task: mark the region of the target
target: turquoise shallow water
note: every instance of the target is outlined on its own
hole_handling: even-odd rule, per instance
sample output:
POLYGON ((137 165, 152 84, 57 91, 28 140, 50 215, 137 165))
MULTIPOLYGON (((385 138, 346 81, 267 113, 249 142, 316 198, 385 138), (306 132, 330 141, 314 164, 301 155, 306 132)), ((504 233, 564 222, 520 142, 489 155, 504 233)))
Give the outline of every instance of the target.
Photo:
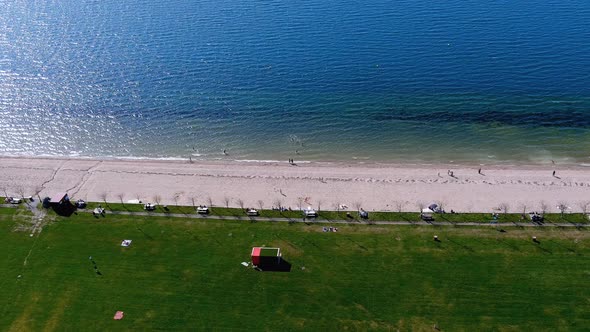
POLYGON ((0 1, 0 154, 106 157, 175 158, 223 158, 224 148, 233 159, 262 160, 330 160, 511 163, 549 163, 590 164, 590 24, 590 4, 586 1, 400 1, 209 1, 177 0, 165 1, 0 1))

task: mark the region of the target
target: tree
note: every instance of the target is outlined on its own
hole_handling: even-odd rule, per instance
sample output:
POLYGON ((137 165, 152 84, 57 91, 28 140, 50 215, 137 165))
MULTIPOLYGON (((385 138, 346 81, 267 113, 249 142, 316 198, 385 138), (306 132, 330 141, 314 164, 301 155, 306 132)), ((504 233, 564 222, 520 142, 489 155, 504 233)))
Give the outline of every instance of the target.
POLYGON ((585 215, 587 215, 590 207, 590 201, 580 201, 578 204, 582 213, 585 215))
POLYGON ((340 201, 336 201, 334 204, 334 208, 336 209, 337 213, 338 216, 340 212, 341 205, 340 201))
POLYGON ((213 207, 213 201, 211 197, 209 196, 208 195, 207 200, 209 207, 213 207))
POLYGON ((502 202, 504 203, 500 203, 498 207, 499 210, 502 211, 503 214, 507 214, 509 212, 510 206, 508 203, 502 202))
POLYGON ((321 199, 318 199, 317 202, 317 207, 318 213, 321 209, 321 204, 323 203, 321 199))
POLYGON ((259 206, 260 210, 263 210, 264 204, 265 203, 261 200, 258 200, 257 202, 258 204, 258 208, 259 206))
POLYGON ((193 208, 195 208, 196 205, 195 204, 196 199, 193 195, 193 197, 191 197, 191 200, 193 208))
POLYGON ((520 210, 522 211, 522 215, 524 216, 526 215, 527 205, 526 203, 521 203, 519 206, 520 210))
POLYGON ((241 209, 244 210, 244 201, 241 199, 237 199, 236 202, 241 209))
POLYGON ((282 204, 282 199, 280 198, 276 198, 273 203, 273 204, 277 206, 279 210, 281 210, 282 204))
POLYGON ((230 198, 228 196, 224 196, 223 198, 223 202, 224 202, 226 208, 229 208, 230 198))
POLYGON ((178 206, 178 200, 180 196, 180 194, 178 193, 174 193, 173 195, 173 199, 175 203, 176 206, 178 206))
POLYGON ((40 202, 41 200, 40 193, 43 189, 43 187, 39 185, 35 187, 34 191, 35 191, 33 196, 37 196, 37 198, 38 198, 40 202))
POLYGON ((444 211, 444 207, 446 206, 445 201, 441 200, 437 201, 436 204, 437 204, 439 209, 442 211, 444 211))
POLYGON ((25 190, 23 186, 18 186, 17 188, 17 192, 20 196, 20 198, 24 200, 25 192, 25 190))
POLYGON ((560 212, 561 216, 562 220, 563 219, 565 211, 567 211, 568 207, 568 206, 567 202, 563 201, 560 201, 557 207, 560 212))
POLYGON ((354 204, 353 204, 356 209, 359 214, 362 206, 362 203, 359 201, 355 201, 354 204))
POLYGON ((417 208, 418 206, 419 212, 419 213, 423 213, 422 212, 424 209, 426 205, 424 202, 420 201, 416 203, 417 208))
POLYGON ((395 201, 393 202, 395 207, 396 207, 396 211, 399 213, 401 213, 403 209, 403 206, 406 204, 402 201, 395 201))
POLYGON ((108 195, 106 191, 104 192, 103 192, 99 195, 102 201, 106 204, 107 200, 107 197, 108 195))
POLYGON ((159 195, 154 195, 153 198, 154 202, 158 205, 160 205, 161 200, 161 196, 159 195))
POLYGON ((298 207, 301 212, 302 209, 302 204, 304 200, 304 198, 302 197, 298 197, 297 200, 298 207))
POLYGON ((123 204, 124 206, 124 200, 123 202, 124 197, 124 193, 120 193, 118 194, 117 195, 117 196, 119 199, 122 205, 123 204))

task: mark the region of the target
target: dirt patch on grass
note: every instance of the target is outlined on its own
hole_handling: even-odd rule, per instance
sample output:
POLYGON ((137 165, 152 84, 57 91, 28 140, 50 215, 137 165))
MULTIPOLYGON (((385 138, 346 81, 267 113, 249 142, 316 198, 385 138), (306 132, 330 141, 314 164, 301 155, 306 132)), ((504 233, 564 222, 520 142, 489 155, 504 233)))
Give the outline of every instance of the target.
POLYGON ((54 331, 58 329, 59 324, 62 320, 65 311, 71 301, 72 295, 70 292, 65 292, 59 299, 53 308, 51 315, 47 321, 43 330, 43 331, 48 332, 54 331))
POLYGON ((13 322, 8 331, 11 332, 30 331, 34 329, 30 326, 30 322, 33 321, 33 312, 37 305, 40 299, 40 294, 33 294, 29 300, 28 300, 26 305, 21 313, 13 322))
MULTIPOLYGON (((398 329, 393 325, 387 322, 371 320, 362 320, 364 321, 356 320, 339 320, 342 326, 342 329, 346 331, 397 331, 398 329)), ((411 328, 406 330, 412 330, 411 328)))
MULTIPOLYGON (((439 326, 435 323, 431 322, 422 317, 412 317, 408 319, 403 319, 398 321, 393 330, 402 331, 436 331, 435 327, 439 326)), ((443 327, 439 329, 444 330, 443 327)))

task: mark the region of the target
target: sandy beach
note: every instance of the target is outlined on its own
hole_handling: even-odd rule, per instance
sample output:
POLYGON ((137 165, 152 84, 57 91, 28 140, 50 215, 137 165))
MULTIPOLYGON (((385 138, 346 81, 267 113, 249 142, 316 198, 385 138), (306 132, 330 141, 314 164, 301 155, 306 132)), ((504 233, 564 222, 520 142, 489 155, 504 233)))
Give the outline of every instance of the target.
POLYGON ((527 211, 540 210, 542 201, 546 203, 549 211, 557 212, 558 203, 565 203, 572 212, 581 211, 580 202, 590 201, 590 170, 582 168, 551 168, 535 166, 491 167, 482 169, 482 174, 478 174, 478 166, 359 164, 327 163, 307 163, 301 164, 222 161, 193 161, 122 160, 57 159, 49 158, 6 158, 0 158, 0 192, 9 196, 34 196, 37 191, 40 197, 51 196, 56 193, 67 192, 74 199, 101 201, 105 198, 111 202, 138 200, 154 203, 156 195, 161 197, 161 204, 210 204, 224 206, 227 199, 230 207, 238 207, 241 199, 245 206, 258 206, 261 200, 265 209, 280 204, 294 209, 301 205, 333 210, 340 204, 354 211, 358 205, 367 210, 398 211, 417 211, 420 204, 441 203, 447 211, 470 212, 490 212, 502 204, 508 204, 510 212, 520 212, 525 205, 527 211))

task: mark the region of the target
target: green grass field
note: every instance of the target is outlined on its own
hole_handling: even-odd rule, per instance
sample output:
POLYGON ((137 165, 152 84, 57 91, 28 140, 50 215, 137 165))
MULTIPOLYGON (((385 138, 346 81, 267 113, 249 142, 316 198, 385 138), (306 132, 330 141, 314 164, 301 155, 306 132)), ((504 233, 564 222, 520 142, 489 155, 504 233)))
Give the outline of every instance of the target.
POLYGON ((443 331, 584 330, 590 326, 590 231, 576 228, 515 228, 503 233, 487 228, 411 226, 338 225, 339 233, 323 233, 322 226, 273 222, 215 221, 175 218, 107 215, 99 220, 83 212, 66 219, 59 218, 45 227, 39 236, 30 237, 28 232, 13 232, 17 219, 26 217, 12 211, 1 211, 0 220, 0 330, 19 331, 204 330, 286 331, 291 330, 397 330, 432 331, 434 323, 443 331), (258 272, 239 263, 248 261, 252 246, 279 246, 284 257, 292 266, 291 272, 258 272), (116 321, 112 317, 118 309, 125 312, 124 320, 116 321), (132 245, 126 249, 120 246, 122 239, 133 239, 132 245), (97 275, 89 256, 95 261, 102 275, 97 275), (530 241, 533 234, 539 238, 540 245, 530 241), (441 239, 440 243, 433 241, 434 233, 441 239))

